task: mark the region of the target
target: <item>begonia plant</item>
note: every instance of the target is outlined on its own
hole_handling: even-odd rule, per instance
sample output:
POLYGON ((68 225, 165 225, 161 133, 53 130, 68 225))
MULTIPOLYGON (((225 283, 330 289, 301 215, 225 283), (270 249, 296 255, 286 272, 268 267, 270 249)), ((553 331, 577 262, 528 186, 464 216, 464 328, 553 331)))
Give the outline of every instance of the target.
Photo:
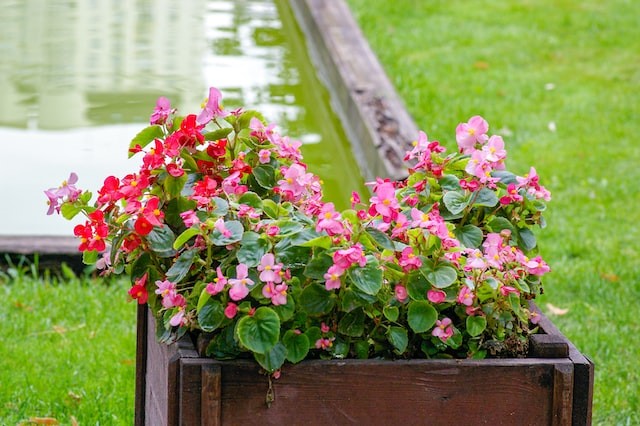
POLYGON ((322 181, 302 162, 301 143, 281 135, 254 110, 224 110, 219 90, 211 87, 205 107, 198 114, 179 116, 165 97, 159 99, 148 126, 132 139, 129 153, 140 165, 126 177, 107 176, 93 203, 91 193, 77 189, 75 173, 62 186, 48 190, 49 214, 57 211, 69 220, 81 213, 87 220, 73 228, 86 263, 96 263, 108 274, 128 274, 131 280, 130 297, 149 307, 159 322, 159 338, 166 342, 190 333, 206 332, 211 338, 206 354, 219 359, 253 357, 267 372, 278 372, 285 362, 296 363, 308 358, 409 358, 515 356, 525 355, 528 335, 534 332, 538 314, 527 303, 542 291, 540 277, 550 269, 537 252, 533 226, 545 224, 541 215, 550 196, 532 167, 524 177, 505 171, 506 153, 502 137, 488 134, 488 123, 477 115, 455 129, 458 151, 447 155, 443 146, 420 131, 412 150, 406 154, 408 177, 400 182, 379 178, 370 184, 371 194, 353 194, 350 209, 338 212, 331 201, 322 198, 322 181))

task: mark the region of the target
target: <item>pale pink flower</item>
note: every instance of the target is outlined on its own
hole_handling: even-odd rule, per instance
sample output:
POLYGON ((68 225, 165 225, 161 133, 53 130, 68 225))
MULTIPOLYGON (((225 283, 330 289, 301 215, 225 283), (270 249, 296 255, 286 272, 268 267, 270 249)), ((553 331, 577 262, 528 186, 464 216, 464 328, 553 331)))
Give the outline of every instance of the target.
POLYGON ((427 297, 430 302, 437 304, 443 303, 444 302, 446 298, 446 294, 443 290, 435 289, 429 289, 427 293, 427 297))
POLYGON ((332 347, 333 345, 333 341, 336 339, 333 337, 331 338, 322 338, 318 339, 315 343, 315 347, 318 349, 326 350, 332 347))
POLYGON ((480 116, 474 116, 466 123, 460 123, 456 128, 456 138, 460 151, 464 154, 469 154, 474 150, 477 143, 483 144, 488 138, 487 134, 488 128, 488 123, 480 116))
POLYGON ((504 296, 506 297, 507 296, 510 294, 514 294, 518 296, 520 295, 520 291, 517 289, 511 286, 504 286, 504 285, 500 287, 500 293, 504 296))
POLYGON ((159 97, 157 100, 156 105, 152 114, 150 117, 150 124, 156 124, 160 125, 165 123, 168 117, 172 113, 176 110, 171 108, 170 101, 165 97, 159 97))
POLYGON ((227 280, 231 286, 229 291, 229 295, 232 300, 237 301, 242 299, 246 297, 249 293, 249 287, 254 285, 254 283, 248 276, 248 268, 246 264, 240 263, 236 268, 236 278, 227 280))
POLYGON ((267 253, 262 256, 260 263, 256 269, 261 272, 259 276, 260 280, 264 282, 280 283, 282 280, 280 274, 283 264, 281 263, 276 264, 274 255, 271 253, 267 253))
POLYGON ((249 127, 251 130, 251 136, 256 137, 260 142, 264 142, 266 140, 272 140, 275 132, 276 123, 271 123, 265 126, 261 120, 256 117, 252 117, 250 121, 249 127))
POLYGON ((418 139, 412 142, 413 148, 412 150, 407 152, 404 158, 405 161, 415 158, 427 149, 429 144, 428 138, 425 132, 419 130, 418 139))
POLYGON ((486 145, 482 146, 482 150, 485 155, 485 159, 490 162, 494 164, 495 169, 498 164, 503 164, 507 154, 504 148, 504 142, 501 136, 493 135, 489 139, 486 145))
POLYGON ((215 295, 221 292, 224 288, 228 282, 226 277, 223 274, 219 265, 216 270, 217 276, 212 282, 207 284, 206 291, 211 295, 215 295))
POLYGON ((467 249, 463 251, 467 256, 467 261, 464 268, 466 271, 473 269, 484 270, 487 268, 487 264, 482 252, 477 249, 467 249))
POLYGON ((389 182, 384 182, 374 187, 375 196, 371 197, 370 200, 369 214, 372 216, 381 215, 383 220, 386 222, 390 222, 396 219, 399 212, 400 207, 395 195, 395 187, 393 183, 389 182))
POLYGON ((220 102, 222 98, 222 94, 217 88, 211 87, 209 91, 209 96, 206 105, 197 117, 196 122, 197 126, 205 125, 215 118, 220 117, 225 117, 229 115, 229 113, 223 110, 222 106, 220 102))
POLYGON ((255 208, 245 204, 240 204, 238 207, 238 217, 247 217, 251 219, 256 219, 260 218, 261 214, 256 211, 255 208))
POLYGON ((200 220, 196 214, 193 210, 188 210, 180 213, 180 217, 181 217, 186 227, 190 227, 196 224, 200 224, 200 220))
POLYGON ((536 258, 526 260, 523 264, 528 273, 534 275, 541 276, 549 272, 550 268, 546 262, 539 256, 534 257, 536 258))
POLYGON ((454 333, 451 319, 445 317, 441 320, 436 320, 436 325, 432 332, 432 335, 439 338, 445 343, 454 333))
POLYGON ((344 227, 341 221, 340 213, 336 212, 335 208, 333 203, 329 202, 324 205, 321 210, 316 227, 316 232, 326 231, 329 236, 340 235, 344 233, 344 227))
POLYGON ((463 285, 460 290, 456 300, 459 303, 467 306, 471 306, 473 303, 475 296, 471 290, 470 288, 465 285, 463 285))
POLYGON ((345 270, 334 264, 328 270, 324 275, 325 282, 325 286, 327 290, 333 290, 341 288, 341 282, 340 277, 344 274, 345 270))
POLYGON ((266 164, 270 162, 271 152, 271 151, 267 149, 263 149, 259 151, 258 156, 259 162, 262 164, 266 164))
POLYGON ((267 282, 262 289, 262 293, 264 297, 271 299, 272 305, 283 305, 287 303, 287 291, 288 287, 285 283, 279 284, 275 284, 272 282, 267 282))
POLYGON ((178 312, 172 316, 169 322, 171 326, 177 326, 184 325, 186 324, 185 311, 185 307, 183 306, 179 306, 178 308, 178 312))
POLYGON ((367 261, 363 251, 363 247, 359 242, 349 248, 336 251, 333 255, 333 260, 335 265, 339 266, 343 270, 349 269, 353 264, 357 263, 360 267, 364 267, 366 265, 367 261))
POLYGON ((226 238, 231 237, 232 233, 226 226, 223 218, 218 218, 214 224, 214 228, 218 231, 226 238))

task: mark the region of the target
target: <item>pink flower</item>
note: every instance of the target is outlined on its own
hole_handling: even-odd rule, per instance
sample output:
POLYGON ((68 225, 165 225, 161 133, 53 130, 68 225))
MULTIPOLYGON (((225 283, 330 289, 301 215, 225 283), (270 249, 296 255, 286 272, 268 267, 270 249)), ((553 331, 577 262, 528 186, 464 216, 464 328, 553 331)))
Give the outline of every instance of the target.
POLYGON ((261 164, 265 164, 270 162, 271 151, 266 149, 263 149, 259 151, 258 156, 259 161, 261 164))
POLYGON ((457 302, 464 305, 468 306, 472 306, 475 296, 469 288, 465 285, 464 284, 461 288, 457 297, 457 302))
POLYGON ((307 173, 306 169, 301 164, 294 163, 288 168, 283 168, 283 179, 278 181, 278 184, 281 192, 290 200, 299 200, 306 189, 312 185, 314 177, 311 173, 307 173))
POLYGON ((169 322, 171 326, 178 326, 185 325, 186 323, 185 312, 186 304, 186 300, 181 295, 182 299, 182 304, 180 305, 176 305, 178 309, 178 312, 172 316, 169 322))
POLYGON ((215 229, 218 231, 226 238, 231 237, 232 233, 226 226, 223 218, 218 218, 214 224, 215 229))
POLYGON ((162 221, 164 217, 164 213, 159 208, 160 199, 154 196, 149 199, 143 209, 141 214, 152 226, 156 226, 158 227, 162 226, 162 221))
POLYGON ((353 246, 349 248, 336 251, 333 255, 333 260, 335 265, 344 270, 349 269, 353 264, 357 263, 360 267, 364 267, 367 262, 366 258, 364 255, 362 244, 358 243, 353 246))
POLYGON ((315 343, 315 347, 318 349, 326 350, 332 347, 333 345, 333 341, 336 339, 332 337, 333 338, 322 338, 318 339, 315 343))
POLYGON ((523 264, 528 273, 534 275, 541 276, 549 272, 550 268, 546 262, 539 255, 534 258, 529 260, 525 256, 526 261, 523 264))
POLYGON ((164 298, 170 294, 175 294, 176 290, 176 283, 170 282, 172 281, 167 280, 161 281, 159 280, 155 282, 155 283, 158 288, 155 290, 155 294, 159 295, 164 298))
POLYGON ((417 141, 412 141, 413 148, 411 151, 407 152, 404 158, 405 161, 418 157, 418 155, 424 152, 428 148, 429 142, 427 136, 423 131, 419 131, 418 137, 417 141))
POLYGON ((489 139, 486 145, 482 146, 482 150, 485 155, 485 159, 490 162, 494 164, 494 168, 501 168, 497 165, 503 164, 507 154, 504 148, 504 142, 501 136, 493 135, 489 139))
POLYGON ((467 261, 464 268, 466 271, 473 269, 484 270, 487 268, 487 264, 481 251, 477 249, 466 249, 465 252, 467 255, 467 261))
POLYGON ((269 225, 268 227, 267 225, 266 233, 268 236, 273 237, 279 234, 280 230, 280 228, 276 225, 269 225))
POLYGON ((227 318, 231 319, 235 317, 238 311, 238 305, 232 302, 229 302, 224 310, 224 314, 227 318))
POLYGON ((361 203, 361 198, 358 192, 353 191, 351 196, 350 198, 351 208, 353 209, 357 204, 361 203))
POLYGON ((443 303, 444 302, 446 298, 446 294, 443 290, 435 289, 430 289, 427 293, 427 297, 430 302, 437 304, 443 303))
POLYGON ((500 287, 500 293, 504 296, 506 297, 507 296, 510 294, 515 294, 518 296, 520 295, 520 291, 515 288, 510 286, 504 286, 504 285, 500 287))
POLYGON ((254 285, 254 283, 248 276, 248 268, 246 264, 240 263, 236 268, 236 278, 227 280, 231 286, 229 291, 229 295, 232 300, 237 301, 242 299, 246 297, 249 293, 249 287, 254 285))
POLYGON ((445 343, 454 333, 452 325, 452 321, 446 317, 441 320, 437 320, 436 325, 432 332, 432 335, 439 338, 445 343))
POLYGON ((321 210, 318 221, 316 225, 316 232, 326 231, 329 236, 340 235, 344 233, 344 226, 340 221, 341 217, 339 213, 335 211, 334 204, 330 202, 324 205, 321 210))
POLYGON ((252 117, 250 121, 249 127, 252 131, 251 136, 255 137, 261 142, 263 142, 268 139, 268 140, 272 141, 275 131, 276 124, 272 123, 266 126, 265 126, 261 120, 256 117, 252 117))
POLYGON ((225 278, 219 265, 216 270, 217 276, 212 283, 208 283, 206 287, 206 291, 211 295, 215 295, 221 292, 224 288, 228 282, 226 276, 225 278))
POLYGON ((405 247, 401 253, 401 256, 398 262, 405 272, 408 272, 415 269, 419 269, 422 265, 421 259, 413 253, 413 248, 409 246, 410 247, 405 247))
POLYGON ((486 134, 488 130, 488 123, 480 116, 474 116, 466 123, 460 123, 456 128, 456 138, 460 151, 464 154, 469 154, 474 150, 477 143, 483 143, 489 138, 486 134))
POLYGON ((529 319, 532 324, 538 324, 541 319, 541 316, 539 312, 534 310, 535 311, 530 311, 529 315, 529 319))
POLYGON ((260 263, 256 269, 261 272, 259 276, 260 280, 264 282, 279 283, 283 281, 280 274, 283 264, 281 263, 275 264, 275 256, 271 253, 267 253, 262 256, 260 263))
POLYGON ((406 301, 408 297, 408 293, 406 288, 402 285, 396 285, 394 288, 395 297, 399 302, 403 303, 406 301))
POLYGON ((511 203, 523 201, 523 197, 519 194, 515 184, 512 183, 507 186, 507 194, 499 199, 501 205, 506 205, 511 203))
POLYGON ((372 216, 381 215, 384 221, 388 223, 396 219, 399 212, 400 207, 395 195, 395 188, 393 183, 389 182, 384 182, 375 186, 375 196, 370 198, 369 214, 372 216))
POLYGON ((188 228, 192 226, 200 223, 200 220, 196 214, 193 210, 188 210, 180 213, 180 217, 181 217, 186 227, 188 228))
POLYGON ((273 305, 283 305, 287 303, 287 292, 288 286, 284 283, 276 285, 272 282, 267 282, 263 288, 262 291, 263 296, 270 299, 273 305))
POLYGON ((339 289, 341 286, 341 282, 340 278, 344 273, 346 271, 339 266, 334 264, 328 270, 324 275, 325 283, 326 290, 330 290, 339 289))
POLYGON ((222 96, 221 92, 217 89, 212 86, 209 91, 209 96, 206 104, 204 108, 198 116, 197 115, 196 124, 199 126, 205 125, 215 118, 220 117, 226 117, 230 113, 223 111, 222 107, 220 103, 222 96))
POLYGON ((155 108, 150 118, 150 124, 156 124, 160 125, 165 123, 169 115, 175 111, 174 109, 171 109, 170 101, 165 97, 158 97, 155 108))

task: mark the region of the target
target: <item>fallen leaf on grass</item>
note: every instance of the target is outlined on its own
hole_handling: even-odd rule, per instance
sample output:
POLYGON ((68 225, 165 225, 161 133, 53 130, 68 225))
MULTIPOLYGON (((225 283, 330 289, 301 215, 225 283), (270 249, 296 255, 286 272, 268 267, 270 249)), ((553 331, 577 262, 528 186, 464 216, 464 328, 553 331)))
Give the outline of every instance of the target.
POLYGON ((618 282, 620 279, 618 275, 611 273, 600 273, 600 277, 607 281, 612 282, 618 282))
POLYGON ((30 423, 34 423, 40 425, 60 425, 59 421, 55 418, 49 417, 31 417, 29 420, 30 423))
POLYGON ((132 365, 136 362, 134 360, 130 359, 123 359, 119 362, 123 365, 132 365))
POLYGON ((82 399, 82 396, 72 391, 68 391, 68 392, 67 396, 72 400, 75 402, 79 403, 82 399))
POLYGON ((485 70, 489 68, 489 64, 487 62, 483 61, 478 61, 473 64, 473 66, 474 68, 482 70, 485 70))
POLYGON ((34 309, 30 306, 24 304, 20 301, 15 301, 13 305, 14 305, 15 308, 24 310, 25 311, 29 312, 33 310, 34 309))
POLYGON ((73 416, 71 416, 71 425, 74 426, 78 426, 78 424, 77 419, 73 416))
POLYGON ((567 308, 563 309, 555 306, 547 302, 546 307, 547 309, 550 314, 559 316, 567 314, 570 310, 567 308))

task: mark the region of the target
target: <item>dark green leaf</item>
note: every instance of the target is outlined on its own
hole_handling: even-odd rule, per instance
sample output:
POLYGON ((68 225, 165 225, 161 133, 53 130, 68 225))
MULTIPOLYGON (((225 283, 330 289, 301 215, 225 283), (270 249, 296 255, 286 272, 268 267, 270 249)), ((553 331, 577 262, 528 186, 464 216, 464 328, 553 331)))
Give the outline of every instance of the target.
POLYGON ((503 217, 495 217, 488 225, 492 232, 498 233, 504 229, 508 229, 515 233, 516 230, 512 223, 507 219, 503 217))
POLYGON ((457 280, 457 273, 456 269, 444 263, 440 263, 434 266, 431 261, 425 261, 420 269, 420 271, 425 278, 434 286, 438 288, 447 288, 457 280))
POLYGON ((187 276, 196 256, 200 250, 198 249, 192 249, 184 251, 166 273, 166 278, 170 281, 178 283, 187 276))
POLYGON ((247 205, 255 209, 260 210, 262 209, 262 201, 260 197, 256 193, 252 192, 247 192, 242 195, 238 201, 238 203, 247 205))
POLYGON ((276 312, 270 308, 262 306, 256 309, 254 316, 244 316, 238 322, 236 328, 237 337, 242 345, 254 353, 263 354, 271 350, 278 342, 280 335, 280 320, 276 312))
POLYGON ((457 214, 462 212, 468 205, 470 201, 469 194, 462 191, 448 191, 443 195, 443 200, 444 204, 450 213, 457 214))
POLYGON ((310 341, 306 335, 292 330, 287 330, 282 338, 282 342, 286 349, 286 357, 290 362, 295 363, 302 361, 308 354, 310 347, 310 341))
POLYGON ((344 335, 352 337, 358 337, 362 335, 364 331, 364 321, 365 317, 364 313, 362 309, 356 309, 349 312, 343 316, 338 325, 338 332, 344 335))
POLYGON ((437 319, 437 311, 428 301, 411 301, 408 308, 407 319, 409 325, 415 333, 422 333, 431 329, 434 325, 437 319))
POLYGON ((305 242, 299 243, 296 245, 303 247, 320 247, 326 249, 332 248, 333 242, 331 237, 327 235, 314 238, 305 242))
POLYGON ((513 184, 517 184, 517 182, 516 175, 508 171, 504 170, 498 170, 491 173, 492 177, 496 177, 500 179, 500 183, 502 183, 506 185, 513 183, 513 184))
POLYGON ((226 318, 223 305, 219 302, 210 298, 199 311, 198 314, 198 321, 203 331, 207 332, 211 332, 217 329, 222 325, 226 318))
POLYGON ((431 285, 423 275, 414 274, 408 281, 406 288, 410 298, 414 300, 426 300, 428 291, 431 287, 431 285))
POLYGON ((499 201, 496 194, 493 190, 486 188, 482 188, 475 196, 473 204, 474 205, 492 207, 496 206, 499 201))
POLYGON ((399 327, 393 326, 388 329, 386 335, 388 340, 395 348, 398 354, 404 353, 407 347, 408 343, 408 334, 406 329, 399 327))
POLYGON ((386 318, 390 321, 394 322, 398 320, 399 314, 399 308, 396 306, 387 306, 383 308, 383 313, 385 317, 386 318))
POLYGON ((466 224, 461 228, 457 228, 454 230, 454 234, 459 241, 467 248, 475 248, 479 247, 482 242, 483 238, 483 234, 481 229, 476 226, 470 224, 466 224))
POLYGON ((459 180, 455 175, 445 175, 440 178, 438 182, 443 190, 448 191, 456 191, 460 189, 459 180))
POLYGON ((395 247, 393 243, 387 234, 382 232, 377 229, 373 228, 366 228, 365 232, 381 247, 387 250, 394 251, 395 247))
POLYGON ((264 164, 253 169, 253 175, 255 178, 257 183, 263 188, 268 189, 272 189, 275 185, 275 169, 271 166, 264 164))
POLYGON ((257 267, 262 257, 268 252, 269 245, 268 241, 260 237, 260 234, 253 232, 245 232, 241 241, 241 246, 237 253, 237 258, 240 263, 245 263, 249 267, 257 267))
POLYGON ((321 252, 315 256, 309 261, 304 270, 304 276, 313 279, 322 280, 327 272, 329 268, 333 263, 333 258, 324 252, 321 252))
POLYGON ((179 177, 175 177, 171 175, 167 174, 167 175, 164 181, 164 187, 165 191, 169 196, 173 198, 178 197, 181 193, 183 189, 188 177, 186 173, 179 177))
POLYGON ((287 352, 287 348, 279 341, 275 346, 263 354, 261 353, 254 353, 254 358, 267 372, 272 373, 277 370, 281 368, 286 358, 287 352))
POLYGON ((176 250, 172 248, 175 240, 175 234, 167 225, 160 227, 154 227, 152 231, 147 236, 147 240, 152 251, 160 257, 165 258, 172 257, 176 254, 176 250))
POLYGON ((519 230, 518 246, 526 253, 532 250, 536 247, 536 238, 534 234, 529 228, 523 228, 519 230))
POLYGON ((375 295, 379 292, 382 287, 383 281, 383 273, 377 260, 371 256, 367 256, 367 264, 361 268, 357 266, 354 268, 348 271, 348 275, 356 287, 366 294, 375 295))
POLYGON ((310 315, 316 316, 329 313, 333 308, 335 304, 336 298, 335 294, 331 291, 327 291, 324 286, 314 283, 305 288, 300 295, 299 299, 299 303, 302 309, 310 315))

